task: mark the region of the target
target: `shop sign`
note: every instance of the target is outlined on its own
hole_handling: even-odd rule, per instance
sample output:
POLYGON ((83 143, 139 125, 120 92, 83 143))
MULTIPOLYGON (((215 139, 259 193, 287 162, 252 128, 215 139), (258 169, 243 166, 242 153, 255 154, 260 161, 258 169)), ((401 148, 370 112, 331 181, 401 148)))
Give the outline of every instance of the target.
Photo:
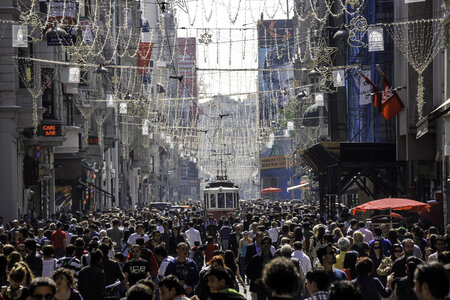
POLYGON ((266 157, 260 159, 260 169, 269 169, 284 168, 287 166, 288 158, 285 154, 280 156, 276 156, 266 157))

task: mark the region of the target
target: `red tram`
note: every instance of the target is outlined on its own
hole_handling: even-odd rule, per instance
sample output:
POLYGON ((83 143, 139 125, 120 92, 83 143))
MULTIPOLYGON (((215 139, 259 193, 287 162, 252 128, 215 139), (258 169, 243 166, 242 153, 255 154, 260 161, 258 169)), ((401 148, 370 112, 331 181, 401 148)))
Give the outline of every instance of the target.
POLYGON ((239 188, 234 183, 227 179, 227 176, 217 176, 215 180, 206 184, 204 191, 204 214, 205 221, 211 213, 216 220, 219 220, 222 216, 226 216, 231 214, 239 210, 239 188))

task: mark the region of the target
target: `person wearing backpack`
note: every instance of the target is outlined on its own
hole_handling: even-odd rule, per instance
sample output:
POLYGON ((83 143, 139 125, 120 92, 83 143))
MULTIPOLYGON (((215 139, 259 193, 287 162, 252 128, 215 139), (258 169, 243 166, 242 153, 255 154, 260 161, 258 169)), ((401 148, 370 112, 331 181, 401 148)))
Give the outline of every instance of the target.
POLYGON ((200 247, 200 243, 199 241, 195 241, 194 243, 194 247, 191 249, 191 253, 190 255, 191 259, 193 259, 197 266, 198 270, 201 270, 203 267, 205 263, 205 254, 203 250, 201 249, 204 247, 200 247))

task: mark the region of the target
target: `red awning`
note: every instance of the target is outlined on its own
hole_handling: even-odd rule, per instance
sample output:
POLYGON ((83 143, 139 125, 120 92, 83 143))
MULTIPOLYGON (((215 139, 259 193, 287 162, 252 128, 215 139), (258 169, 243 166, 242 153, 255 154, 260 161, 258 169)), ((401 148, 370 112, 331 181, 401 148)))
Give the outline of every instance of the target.
POLYGON ((268 187, 270 188, 266 188, 260 191, 261 194, 272 193, 276 193, 281 192, 281 189, 280 188, 268 187))
POLYGON ((368 210, 384 210, 388 209, 397 210, 408 210, 415 211, 430 210, 430 205, 426 203, 415 201, 415 200, 399 198, 386 198, 372 201, 359 205, 352 209, 352 214, 355 215, 357 211, 364 212, 368 210))

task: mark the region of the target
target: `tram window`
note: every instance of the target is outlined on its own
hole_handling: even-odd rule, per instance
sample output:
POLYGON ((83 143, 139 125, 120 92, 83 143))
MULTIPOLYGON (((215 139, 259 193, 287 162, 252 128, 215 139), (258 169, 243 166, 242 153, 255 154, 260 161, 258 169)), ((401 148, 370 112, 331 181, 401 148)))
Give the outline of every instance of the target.
POLYGON ((209 208, 209 206, 208 195, 206 194, 204 194, 204 206, 205 208, 209 208))
POLYGON ((226 207, 229 208, 233 208, 233 194, 231 193, 226 193, 226 207))
POLYGON ((218 196, 218 208, 225 208, 225 204, 224 193, 219 193, 218 196))
POLYGON ((216 208, 216 198, 215 194, 211 194, 210 197, 210 208, 216 208))

